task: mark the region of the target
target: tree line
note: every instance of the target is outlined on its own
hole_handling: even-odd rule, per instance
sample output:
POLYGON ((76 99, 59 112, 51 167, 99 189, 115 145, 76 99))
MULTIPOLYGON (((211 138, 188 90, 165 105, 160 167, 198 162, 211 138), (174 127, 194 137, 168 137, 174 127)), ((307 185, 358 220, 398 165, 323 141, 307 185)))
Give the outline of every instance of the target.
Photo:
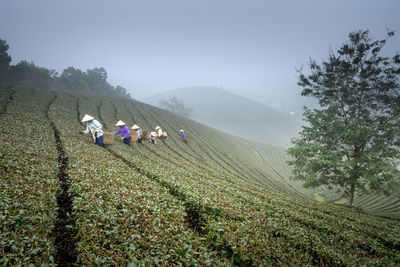
POLYGON ((131 97, 129 93, 127 93, 126 89, 118 85, 114 87, 107 80, 107 71, 102 67, 90 69, 83 71, 77 68, 71 67, 65 68, 61 74, 57 73, 54 69, 49 69, 37 66, 33 62, 29 62, 24 59, 15 65, 10 65, 11 61, 11 57, 8 53, 9 46, 5 40, 0 39, 0 83, 10 84, 18 86, 23 86, 37 88, 92 93, 124 97, 131 97))

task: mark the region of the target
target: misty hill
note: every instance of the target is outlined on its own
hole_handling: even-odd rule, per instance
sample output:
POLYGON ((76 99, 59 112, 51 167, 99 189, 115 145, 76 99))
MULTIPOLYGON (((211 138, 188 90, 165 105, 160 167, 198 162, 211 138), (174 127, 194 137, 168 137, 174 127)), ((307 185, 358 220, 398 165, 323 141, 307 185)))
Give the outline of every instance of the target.
MULTIPOLYGON (((52 265, 69 266, 189 265, 198 266, 254 266, 285 265, 296 266, 331 265, 392 266, 399 265, 400 222, 372 216, 351 208, 311 200, 313 193, 288 180, 290 169, 286 163, 287 158, 284 149, 233 136, 147 104, 131 99, 98 95, 5 86, 0 86, 0 256, 0 265, 9 266, 52 265), (131 127, 134 123, 149 131, 159 125, 170 134, 166 140, 158 140, 157 145, 145 141, 127 146, 116 136, 113 144, 102 148, 94 145, 89 135, 80 134, 85 126, 80 122, 84 114, 91 114, 102 124, 105 132, 116 130, 115 123, 121 119, 131 127), (178 132, 182 127, 191 139, 187 145, 178 138, 178 132)), ((398 198, 362 198, 356 195, 357 205, 374 214, 399 218, 400 214, 398 198)))
POLYGON ((301 119, 284 113, 267 106, 261 103, 216 87, 204 87, 187 87, 173 90, 161 93, 141 99, 143 101, 153 105, 158 106, 160 100, 167 100, 173 97, 183 100, 185 106, 193 109, 192 119, 225 132, 238 136, 249 139, 279 146, 286 147, 290 145, 290 139, 296 135, 299 131, 301 126, 301 119))

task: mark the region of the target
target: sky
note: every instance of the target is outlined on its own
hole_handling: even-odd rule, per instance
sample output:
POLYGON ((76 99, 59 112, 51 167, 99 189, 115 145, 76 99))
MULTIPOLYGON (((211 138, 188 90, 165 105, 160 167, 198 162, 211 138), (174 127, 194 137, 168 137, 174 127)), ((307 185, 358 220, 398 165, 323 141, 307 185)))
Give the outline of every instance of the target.
MULTIPOLYGON (((70 66, 84 70, 103 66, 108 74, 108 80, 111 84, 124 86, 134 98, 140 98, 164 91, 187 86, 215 86, 243 94, 274 106, 296 105, 300 90, 297 84, 297 70, 303 66, 305 70, 310 57, 318 62, 327 57, 330 49, 336 50, 347 38, 349 32, 367 29, 371 31, 371 37, 375 39, 386 38, 386 28, 400 30, 400 1, 396 0, 334 0, 275 0, 141 0, 112 1, 106 0, 0 0, 0 38, 8 42, 13 65, 24 59, 39 66, 60 71, 70 66)), ((400 31, 386 46, 385 51, 389 56, 400 51, 400 31)))

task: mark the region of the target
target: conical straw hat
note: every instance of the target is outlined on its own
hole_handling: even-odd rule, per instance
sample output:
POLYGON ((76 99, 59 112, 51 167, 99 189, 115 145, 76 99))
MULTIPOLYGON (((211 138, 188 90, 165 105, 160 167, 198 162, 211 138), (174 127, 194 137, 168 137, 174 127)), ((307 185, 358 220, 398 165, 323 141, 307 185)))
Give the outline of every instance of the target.
POLYGON ((126 125, 123 121, 119 120, 116 124, 116 126, 122 126, 126 125))
POLYGON ((153 136, 153 137, 157 136, 157 133, 155 132, 151 132, 151 136, 153 136))
POLYGON ((156 126, 155 130, 156 130, 160 129, 160 126, 156 126))
POLYGON ((181 128, 180 132, 184 132, 183 128, 182 130, 181 128))
POLYGON ((85 114, 82 120, 82 122, 87 122, 94 119, 95 118, 87 114, 85 114))
POLYGON ((135 130, 140 128, 138 125, 134 124, 131 129, 134 129, 135 130))

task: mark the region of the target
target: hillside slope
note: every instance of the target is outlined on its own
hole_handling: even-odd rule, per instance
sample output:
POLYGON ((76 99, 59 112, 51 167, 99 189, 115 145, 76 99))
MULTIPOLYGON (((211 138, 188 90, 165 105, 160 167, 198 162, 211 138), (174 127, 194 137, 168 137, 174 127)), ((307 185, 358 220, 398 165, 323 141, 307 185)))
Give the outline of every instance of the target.
POLYGON ((130 262, 148 265, 208 265, 213 266, 242 265, 374 265, 387 266, 400 264, 400 222, 361 214, 357 210, 310 200, 287 180, 287 166, 281 149, 230 136, 192 121, 136 101, 115 98, 47 91, 25 88, 2 87, 0 91, 0 142, 0 164, 1 168, 0 191, 0 261, 1 265, 57 264, 94 265, 126 265, 130 262), (94 145, 89 137, 79 134, 84 128, 80 120, 87 112, 99 120, 107 131, 115 130, 114 124, 121 119, 129 125, 136 123, 148 130, 160 125, 169 132, 169 137, 156 145, 147 142, 126 147, 117 136, 114 144, 103 149, 94 145), (177 138, 177 131, 182 127, 192 139, 188 146, 177 138))
POLYGON ((172 97, 176 97, 184 101, 185 106, 192 108, 193 112, 192 119, 225 132, 248 139, 279 146, 286 147, 290 146, 290 139, 294 137, 299 132, 302 121, 299 118, 286 114, 253 100, 216 87, 207 87, 190 87, 182 88, 161 93, 142 99, 142 101, 153 105, 158 106, 160 100, 167 100, 172 97))

